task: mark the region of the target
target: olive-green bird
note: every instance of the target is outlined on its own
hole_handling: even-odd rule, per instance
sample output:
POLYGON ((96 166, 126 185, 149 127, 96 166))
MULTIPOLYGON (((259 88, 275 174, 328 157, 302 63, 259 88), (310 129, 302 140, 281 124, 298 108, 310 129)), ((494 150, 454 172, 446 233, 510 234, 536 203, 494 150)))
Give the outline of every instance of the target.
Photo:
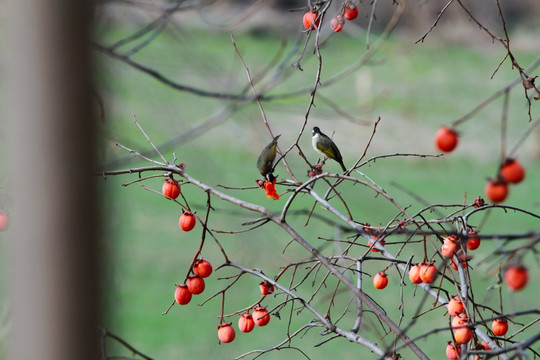
POLYGON ((347 170, 343 162, 342 156, 338 148, 334 142, 328 136, 321 132, 318 127, 314 127, 312 131, 312 145, 315 150, 326 158, 332 159, 339 163, 341 167, 344 172, 347 170))
POLYGON ((262 175, 268 180, 272 182, 276 179, 273 174, 273 163, 276 156, 276 151, 278 138, 282 135, 277 135, 268 145, 264 147, 259 156, 257 162, 257 167, 262 175))

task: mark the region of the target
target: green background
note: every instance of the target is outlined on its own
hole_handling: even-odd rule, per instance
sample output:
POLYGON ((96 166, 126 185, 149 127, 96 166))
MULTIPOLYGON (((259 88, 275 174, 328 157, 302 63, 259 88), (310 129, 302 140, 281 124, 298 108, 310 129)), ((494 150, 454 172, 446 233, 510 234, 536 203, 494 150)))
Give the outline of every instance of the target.
MULTIPOLYGON (((104 310, 103 326, 153 359, 231 359, 253 349, 268 349, 285 340, 289 323, 291 333, 314 318, 310 313, 290 304, 280 311, 281 319, 273 317, 269 325, 238 336, 232 344, 218 344, 217 331, 221 309, 221 296, 197 306, 228 285, 236 272, 228 267, 217 270, 206 281, 206 290, 185 306, 175 305, 167 315, 161 315, 173 301, 174 284, 182 282, 201 239, 201 224, 187 234, 178 228, 181 206, 139 186, 161 191, 162 178, 154 178, 124 186, 138 178, 138 174, 95 178, 102 195, 104 310)), ((350 166, 364 150, 372 131, 371 125, 378 117, 382 119, 366 157, 397 153, 438 154, 432 143, 435 131, 462 116, 518 76, 506 61, 492 80, 491 75, 505 55, 504 49, 486 38, 479 44, 442 42, 437 38, 415 45, 418 36, 397 32, 377 52, 370 62, 332 86, 324 82, 341 72, 367 52, 363 29, 333 35, 322 48, 323 68, 318 92, 355 118, 351 120, 333 111, 328 102, 316 99, 307 128, 298 143, 312 164, 319 158, 311 149, 310 127, 317 126, 334 138, 344 156, 345 165, 350 166)), ((132 119, 133 113, 157 147, 188 132, 222 109, 228 101, 201 97, 172 89, 118 61, 96 53, 98 92, 103 102, 104 116, 99 124, 99 157, 105 171, 150 165, 115 145, 115 141, 138 152, 152 150, 132 119)), ((483 194, 486 179, 495 175, 500 162, 501 97, 460 127, 460 145, 454 153, 437 158, 399 157, 378 160, 359 169, 412 213, 426 206, 409 192, 413 192, 428 204, 464 204, 483 194)), ((174 152, 189 174, 213 187, 225 186, 250 189, 242 190, 218 188, 223 192, 279 213, 289 195, 283 193, 281 201, 269 201, 262 190, 253 188, 259 175, 255 165, 259 150, 270 140, 257 105, 250 102, 201 134, 173 144, 163 155, 172 162, 174 152)), ((247 77, 231 43, 230 33, 179 25, 170 28, 132 58, 179 82, 203 89, 236 94, 247 86, 247 77)), ((247 267, 260 269, 271 278, 290 262, 308 259, 310 255, 296 244, 288 245, 291 237, 272 223, 246 233, 215 233, 231 260, 247 267)), ((305 359, 295 346, 312 359, 343 358, 376 358, 364 348, 340 338, 316 347, 330 337, 316 328, 291 340, 291 349, 270 352, 265 359, 305 359)), ((282 47, 286 54, 293 46, 297 32, 241 31, 234 33, 236 43, 253 77, 263 71, 282 47)), ((303 123, 309 99, 309 89, 296 96, 261 103, 282 149, 288 148, 296 138, 303 123)), ((326 255, 337 249, 324 239, 336 237, 335 217, 317 205, 308 226, 304 226, 314 202, 307 196, 299 196, 291 208, 288 222, 326 255)), ((475 300, 498 310, 497 274, 500 257, 488 257, 502 242, 485 239, 470 261, 475 300)), ((516 153, 528 172, 523 184, 512 186, 506 204, 540 213, 538 130, 516 153)), ((345 184, 341 188, 356 221, 383 226, 395 216, 398 210, 366 187, 345 184)), ((471 225, 480 226, 483 234, 517 234, 539 229, 539 219, 517 212, 496 210, 486 217, 481 213, 471 218, 471 225)), ((400 274, 393 267, 389 271, 390 285, 380 292, 371 287, 371 276, 387 265, 375 260, 365 262, 365 291, 397 322, 400 318, 400 274)), ((297 54, 284 63, 286 70, 274 79, 278 84, 265 95, 278 95, 312 87, 318 62, 311 52, 312 41, 302 62, 303 72, 289 67, 297 54)), ((242 224, 259 216, 212 197, 209 228, 235 232, 246 228, 242 224)), ((515 294, 502 288, 505 312, 538 309, 538 277, 533 253, 523 259, 532 270, 529 287, 515 294)), ((259 279, 245 275, 226 293, 225 314, 231 314, 260 300, 259 279)), ((507 145, 511 148, 530 125, 522 88, 518 86, 510 93, 507 145)), ((420 305, 423 312, 432 308, 432 300, 422 303, 423 293, 406 281, 402 323, 408 324, 420 305)), ((408 334, 413 336, 448 325, 448 317, 440 307, 421 316, 408 334)), ((360 334, 378 343, 390 344, 394 337, 385 334, 376 317, 366 310, 360 334)), ((137 26, 102 24, 95 30, 99 42, 107 45, 137 30, 137 26)), ((417 342, 432 359, 442 358, 450 333, 446 330, 417 342)), ((199 216, 205 215, 206 194, 191 184, 182 184, 182 192, 199 216)), ((311 303, 324 315, 337 284, 330 278, 311 303)), ((308 299, 327 273, 321 270, 312 274, 297 292, 308 299)), ((293 149, 286 158, 298 179, 306 180, 306 164, 293 149)), ((202 254, 217 268, 224 260, 212 239, 208 237, 202 254)), ((333 321, 340 317, 351 298, 339 290, 331 314, 333 321)), ((525 67, 535 59, 536 51, 518 42, 515 53, 525 67)), ((399 257, 420 261, 424 252, 422 243, 409 244, 399 257)), ((130 352, 107 340, 108 355, 131 356, 130 352)), ((355 310, 353 305, 338 325, 348 330, 353 325, 355 310)), ((280 303, 284 296, 278 293, 262 301, 271 308, 280 303)), ((396 252, 403 237, 387 239, 389 251, 396 252)), ((537 323, 515 338, 520 339, 540 331, 537 323)), ((275 171, 281 180, 288 177, 281 163, 275 171)), ((329 160, 324 169, 335 173, 340 168, 329 160)), ((517 241, 505 245, 506 250, 516 248, 525 242, 517 241)), ((314 187, 321 195, 326 187, 321 181, 314 187)), ((351 250, 351 256, 360 256, 366 248, 351 250)), ((517 31, 515 37, 527 39, 530 33, 517 31)), ((286 286, 290 280, 290 270, 280 281, 286 286)), ((6 334, 10 321, 4 321, 0 334, 6 334)), ((533 103, 533 120, 538 117, 537 104, 533 103)), ((520 318, 519 323, 528 323, 534 316, 520 318)), ((237 329, 237 315, 228 318, 237 329)), ((452 212, 456 207, 440 210, 444 215, 452 212)), ((405 359, 413 357, 407 350, 401 351, 405 359)), ((298 274, 306 274, 306 267, 299 267, 298 274)), ((510 334, 520 327, 511 323, 510 334)), ((271 69, 264 81, 276 74, 271 69)), ((161 161, 155 152, 150 158, 161 161)), ((278 185, 278 193, 287 189, 278 185)))

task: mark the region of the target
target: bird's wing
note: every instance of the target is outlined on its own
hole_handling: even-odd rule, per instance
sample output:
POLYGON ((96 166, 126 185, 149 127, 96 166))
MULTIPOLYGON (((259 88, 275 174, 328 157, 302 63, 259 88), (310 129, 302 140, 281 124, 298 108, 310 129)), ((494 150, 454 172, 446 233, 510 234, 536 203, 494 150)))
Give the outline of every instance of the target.
POLYGON ((332 156, 332 154, 329 148, 327 147, 321 146, 323 145, 319 142, 318 141, 315 145, 320 153, 321 153, 328 158, 331 158, 332 156))
POLYGON ((326 144, 328 146, 324 147, 318 142, 316 145, 318 150, 322 153, 328 158, 335 160, 339 161, 338 162, 342 160, 342 158, 338 148, 337 147, 334 143, 330 141, 330 142, 326 144))
POLYGON ((260 173, 264 176, 272 170, 272 166, 276 156, 276 146, 274 141, 265 147, 261 152, 257 160, 257 167, 260 171, 260 173))

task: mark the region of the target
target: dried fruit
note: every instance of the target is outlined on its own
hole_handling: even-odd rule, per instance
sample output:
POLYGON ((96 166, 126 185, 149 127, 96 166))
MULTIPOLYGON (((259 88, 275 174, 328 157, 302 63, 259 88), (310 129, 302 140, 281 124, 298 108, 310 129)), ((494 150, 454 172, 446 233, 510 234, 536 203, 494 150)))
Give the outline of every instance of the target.
POLYGON ((473 200, 473 207, 476 209, 485 206, 485 202, 483 198, 479 196, 473 200))
POLYGON ((386 273, 383 271, 381 271, 374 276, 373 280, 373 284, 376 289, 384 289, 388 284, 388 279, 386 273))
POLYGON ((199 259, 194 263, 193 268, 194 273, 204 278, 210 276, 213 270, 211 263, 208 261, 203 259, 199 259))
POLYGON ((539 76, 530 77, 530 76, 528 77, 522 81, 523 87, 527 90, 534 88, 535 88, 535 79, 539 76))
POLYGON ((528 272, 527 268, 521 265, 513 265, 508 267, 504 275, 504 280, 509 288, 516 291, 523 289, 526 285, 528 281, 528 272))
POLYGON ((270 315, 268 311, 267 312, 266 307, 258 306, 257 305, 254 309, 252 316, 254 321, 256 325, 260 326, 264 326, 268 324, 270 320, 270 315))
POLYGON ((241 332, 248 333, 252 331, 255 325, 255 323, 253 319, 253 317, 249 312, 245 312, 239 319, 238 323, 238 327, 241 332))
POLYGON ((235 331, 231 323, 226 323, 218 326, 218 337, 220 341, 224 343, 228 343, 232 342, 235 338, 235 331))
POLYGON ((449 152, 453 151, 456 147, 458 143, 458 133, 454 130, 447 127, 443 127, 437 131, 435 135, 435 143, 438 149, 444 152, 449 152))
POLYGON ((186 231, 190 231, 194 228, 196 224, 196 220, 192 212, 188 211, 183 212, 183 213, 179 219, 179 225, 182 230, 186 231))
POLYGON ((183 284, 179 285, 177 285, 177 287, 175 291, 175 298, 177 303, 181 305, 185 305, 189 303, 190 302, 192 298, 192 294, 191 293, 188 289, 187 285, 183 284))

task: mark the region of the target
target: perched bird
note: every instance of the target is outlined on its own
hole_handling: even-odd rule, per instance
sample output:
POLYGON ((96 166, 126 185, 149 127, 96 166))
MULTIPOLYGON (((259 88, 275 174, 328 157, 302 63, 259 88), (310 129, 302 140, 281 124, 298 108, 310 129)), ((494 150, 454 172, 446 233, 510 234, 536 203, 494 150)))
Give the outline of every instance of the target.
POLYGON ((275 159, 276 155, 277 142, 280 135, 277 135, 268 145, 264 147, 259 156, 257 162, 257 167, 262 175, 269 181, 272 182, 276 179, 273 174, 273 163, 275 159))
POLYGON ((346 171, 346 167, 344 166, 342 156, 338 148, 332 140, 328 136, 321 132, 318 127, 314 127, 312 131, 312 145, 315 150, 326 158, 332 159, 339 163, 341 167, 344 172, 346 171))

